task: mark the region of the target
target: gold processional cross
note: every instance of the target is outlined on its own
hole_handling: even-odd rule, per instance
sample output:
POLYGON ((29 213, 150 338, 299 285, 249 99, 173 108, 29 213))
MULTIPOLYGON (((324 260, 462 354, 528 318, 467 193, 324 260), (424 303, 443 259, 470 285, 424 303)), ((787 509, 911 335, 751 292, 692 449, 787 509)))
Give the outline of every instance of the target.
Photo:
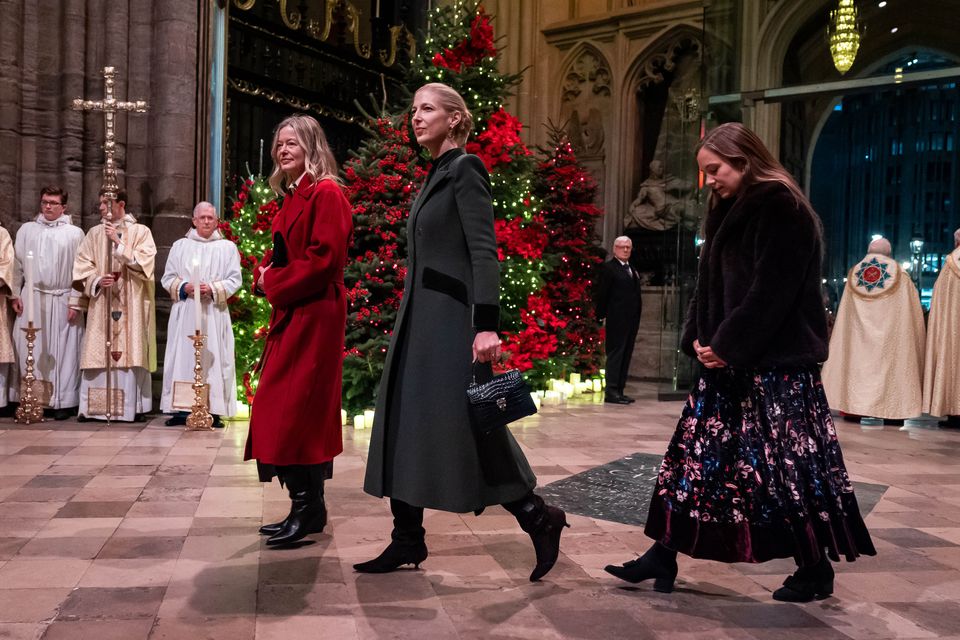
MULTIPOLYGON (((115 123, 117 111, 143 113, 147 111, 148 105, 146 101, 119 101, 114 97, 115 69, 109 66, 103 68, 105 95, 102 100, 85 100, 78 98, 73 101, 72 108, 79 111, 103 111, 105 122, 104 164, 102 189, 107 200, 109 215, 112 220, 113 208, 119 188, 115 160, 116 145, 115 136, 115 123)), ((111 388, 111 359, 119 362, 123 352, 112 349, 112 337, 119 334, 122 309, 111 309, 115 295, 110 295, 111 304, 106 304, 106 328, 105 359, 106 387, 102 406, 106 409, 101 413, 106 416, 108 425, 119 400, 119 410, 122 414, 123 399, 122 390, 116 400, 111 388)), ((107 259, 111 261, 110 271, 118 280, 122 273, 123 265, 118 269, 113 269, 112 258, 113 253, 111 240, 107 236, 106 241, 107 259)), ((92 408, 93 404, 88 397, 88 413, 97 414, 92 408)))

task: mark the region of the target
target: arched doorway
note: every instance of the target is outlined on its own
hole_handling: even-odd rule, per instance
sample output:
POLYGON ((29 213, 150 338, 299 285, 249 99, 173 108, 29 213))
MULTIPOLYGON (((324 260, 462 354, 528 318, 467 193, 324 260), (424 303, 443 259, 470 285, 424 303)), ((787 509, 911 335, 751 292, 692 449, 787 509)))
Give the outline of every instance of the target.
POLYGON ((695 286, 697 263, 695 238, 702 212, 694 151, 701 132, 703 44, 702 32, 683 25, 666 32, 637 56, 627 75, 623 91, 625 122, 630 138, 624 141, 622 155, 627 160, 621 170, 621 200, 624 204, 622 233, 633 241, 632 263, 644 280, 644 314, 631 367, 631 376, 657 379, 669 382, 661 392, 666 395, 687 387, 693 380, 692 362, 677 351, 685 311, 695 286))

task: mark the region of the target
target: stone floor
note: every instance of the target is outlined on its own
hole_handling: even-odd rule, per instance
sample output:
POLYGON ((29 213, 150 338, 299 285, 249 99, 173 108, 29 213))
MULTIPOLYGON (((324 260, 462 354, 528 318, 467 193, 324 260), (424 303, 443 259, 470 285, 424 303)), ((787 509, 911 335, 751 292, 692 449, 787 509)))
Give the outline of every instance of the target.
MULTIPOLYGON (((875 493, 867 519, 880 555, 839 567, 834 598, 806 605, 773 603, 769 594, 792 569, 789 560, 760 565, 724 565, 682 558, 678 591, 669 595, 653 593, 648 585, 628 587, 603 573, 605 563, 625 561, 650 544, 635 525, 572 514, 557 567, 538 585, 526 581, 534 559, 529 541, 507 513, 496 507, 479 517, 427 512, 429 558, 420 569, 379 576, 354 574, 351 563, 374 556, 386 543, 391 525, 387 504, 362 494, 361 485, 368 433, 350 430, 327 493, 332 518, 326 532, 298 550, 265 549, 255 529, 263 521, 283 517, 288 504, 277 485, 260 486, 253 465, 240 462, 246 427, 240 422, 214 433, 187 433, 155 421, 145 426, 107 426, 65 422, 20 427, 5 419, 0 429, 0 638, 192 639, 351 638, 779 638, 960 638, 960 433, 930 429, 873 428, 841 423, 841 440, 852 477, 875 493)), ((570 485, 559 482, 636 453, 659 455, 672 432, 681 404, 655 402, 652 386, 633 389, 642 400, 629 407, 582 402, 545 410, 514 428, 541 481, 553 491, 570 485)))

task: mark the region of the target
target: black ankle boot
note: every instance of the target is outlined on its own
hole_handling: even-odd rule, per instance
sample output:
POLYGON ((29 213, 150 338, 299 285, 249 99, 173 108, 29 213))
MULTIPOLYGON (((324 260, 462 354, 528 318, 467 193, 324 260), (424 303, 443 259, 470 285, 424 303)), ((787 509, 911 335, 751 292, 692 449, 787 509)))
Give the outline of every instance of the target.
MULTIPOLYGON (((298 465, 284 468, 282 477, 287 486, 291 501, 291 511, 287 518, 280 523, 274 523, 280 527, 265 543, 269 546, 287 545, 299 541, 309 534, 322 532, 328 518, 323 497, 323 480, 320 475, 311 473, 310 467, 298 465)), ((271 528, 276 525, 263 525, 261 532, 267 534, 264 529, 271 528)))
POLYGON ((353 565, 355 571, 363 573, 387 573, 395 571, 404 565, 411 564, 416 568, 429 556, 425 541, 425 531, 422 525, 423 517, 423 509, 394 498, 390 498, 391 511, 394 519, 394 527, 391 535, 392 541, 380 555, 371 560, 353 565))
POLYGON ((428 551, 425 542, 402 543, 393 540, 380 555, 372 560, 352 565, 355 571, 362 573, 388 573, 398 570, 402 565, 412 564, 416 569, 428 556, 428 551))
POLYGON ((821 555, 821 559, 817 564, 805 567, 801 567, 792 575, 786 578, 782 586, 772 593, 773 600, 785 602, 797 602, 801 603, 824 599, 832 595, 834 586, 834 571, 829 561, 825 555, 821 555))
POLYGON ((560 537, 564 528, 571 526, 567 523, 564 510, 546 504, 541 497, 531 493, 528 497, 516 502, 502 505, 516 517, 522 530, 530 535, 535 551, 537 562, 529 577, 530 582, 538 581, 553 568, 559 556, 560 537))
POLYGON ((669 593, 673 591, 674 584, 678 571, 676 559, 676 551, 672 550, 657 542, 642 556, 621 565, 607 565, 604 570, 614 576, 634 584, 650 579, 654 579, 654 590, 663 593, 669 593))

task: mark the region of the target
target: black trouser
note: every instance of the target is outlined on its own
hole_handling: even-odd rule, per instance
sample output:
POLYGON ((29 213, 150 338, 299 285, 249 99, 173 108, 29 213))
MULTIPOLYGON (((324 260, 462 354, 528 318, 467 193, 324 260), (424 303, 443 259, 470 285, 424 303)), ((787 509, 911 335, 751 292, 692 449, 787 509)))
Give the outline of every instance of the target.
POLYGON ((622 394, 628 377, 630 365, 639 325, 638 321, 632 321, 617 319, 613 322, 608 318, 607 322, 605 347, 606 355, 606 384, 608 393, 622 394))
POLYGON ((291 470, 291 472, 296 473, 300 470, 309 470, 310 476, 320 484, 324 481, 332 478, 333 466, 333 460, 318 464, 302 465, 274 465, 257 460, 257 464, 258 474, 260 482, 271 482, 276 475, 282 486, 285 482, 284 475, 284 470, 291 470))

